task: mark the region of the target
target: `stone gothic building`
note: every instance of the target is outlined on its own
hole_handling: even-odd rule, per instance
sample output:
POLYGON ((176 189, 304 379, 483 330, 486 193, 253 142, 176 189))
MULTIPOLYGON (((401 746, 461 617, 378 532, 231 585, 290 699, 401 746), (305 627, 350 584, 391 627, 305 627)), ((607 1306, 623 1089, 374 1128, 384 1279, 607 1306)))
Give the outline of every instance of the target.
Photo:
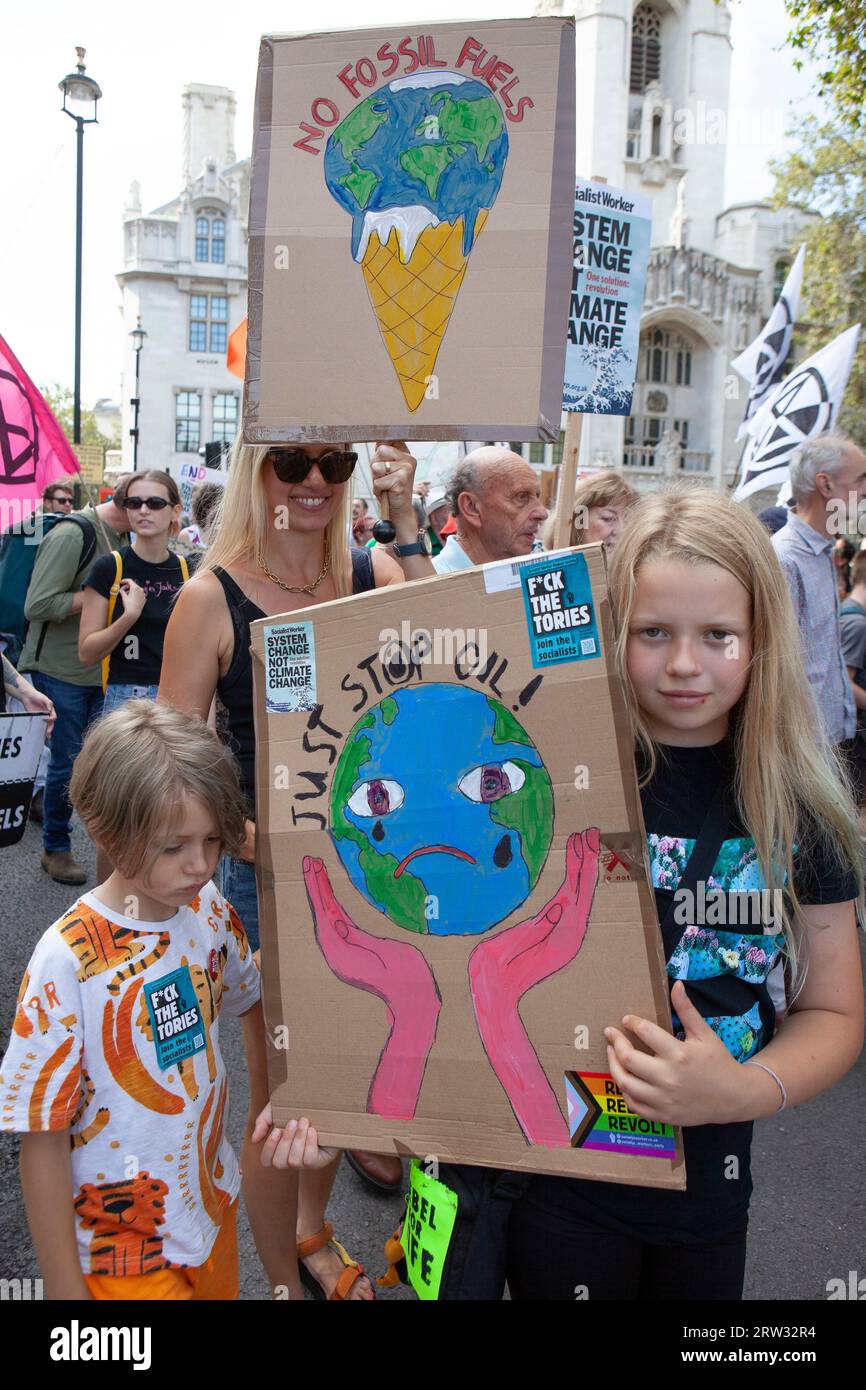
MULTIPOLYGON (((728 136, 733 119, 755 136, 773 114, 769 98, 757 91, 749 112, 730 111, 730 15, 727 0, 541 0, 537 13, 574 13, 577 43, 577 172, 651 197, 654 225, 632 416, 585 416, 580 465, 618 467, 638 489, 649 488, 662 473, 700 475, 724 488, 735 479, 742 446, 735 441, 748 389, 730 370, 730 361, 755 336, 770 310, 801 238, 817 214, 795 207, 773 210, 766 202, 723 207, 728 136)), ((182 189, 173 201, 145 216, 134 184, 124 218, 123 314, 124 328, 124 462, 131 460, 129 399, 136 392, 131 332, 139 317, 147 335, 141 357, 140 466, 168 467, 174 474, 207 441, 230 441, 240 416, 241 382, 225 370, 225 338, 246 313, 248 160, 236 160, 234 145, 235 96, 226 88, 193 84, 183 90, 182 189)), ((560 445, 519 445, 534 464, 551 464, 561 457, 560 445)))
MULTIPOLYGON (((796 206, 774 211, 766 202, 723 206, 728 139, 735 121, 748 138, 759 138, 775 117, 770 96, 756 91, 750 111, 733 112, 729 105, 731 53, 729 4, 703 0, 542 0, 538 14, 575 14, 577 61, 577 172, 652 198, 652 249, 644 303, 636 386, 631 417, 586 416, 584 422, 580 465, 619 467, 639 491, 652 486, 660 474, 698 474, 726 489, 736 477, 742 444, 735 441, 749 391, 731 372, 730 361, 753 339, 768 315, 803 236, 817 215, 796 206)), ((556 461, 561 449, 532 445, 523 449, 534 461, 556 461)))

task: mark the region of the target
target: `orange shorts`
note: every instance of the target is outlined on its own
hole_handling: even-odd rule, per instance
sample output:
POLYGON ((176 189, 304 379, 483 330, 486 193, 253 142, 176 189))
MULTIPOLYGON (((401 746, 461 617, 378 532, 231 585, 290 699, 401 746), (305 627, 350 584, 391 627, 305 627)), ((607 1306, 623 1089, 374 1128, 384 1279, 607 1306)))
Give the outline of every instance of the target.
POLYGON ((120 1276, 85 1275, 85 1280, 93 1300, 161 1301, 172 1300, 234 1300, 238 1298, 238 1258, 236 1229, 237 1199, 227 1209, 218 1235, 208 1259, 200 1266, 185 1268, 170 1268, 139 1276, 120 1276))

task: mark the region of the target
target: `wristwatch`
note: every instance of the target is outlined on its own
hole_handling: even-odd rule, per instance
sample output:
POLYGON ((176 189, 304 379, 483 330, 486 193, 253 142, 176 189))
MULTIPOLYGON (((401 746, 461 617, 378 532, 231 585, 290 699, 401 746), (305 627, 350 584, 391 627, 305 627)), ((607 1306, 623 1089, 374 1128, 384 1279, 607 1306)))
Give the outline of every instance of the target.
POLYGON ((429 556, 431 552, 429 541, 425 531, 420 530, 416 542, 402 545, 394 542, 392 548, 395 555, 399 558, 406 558, 417 555, 429 556))

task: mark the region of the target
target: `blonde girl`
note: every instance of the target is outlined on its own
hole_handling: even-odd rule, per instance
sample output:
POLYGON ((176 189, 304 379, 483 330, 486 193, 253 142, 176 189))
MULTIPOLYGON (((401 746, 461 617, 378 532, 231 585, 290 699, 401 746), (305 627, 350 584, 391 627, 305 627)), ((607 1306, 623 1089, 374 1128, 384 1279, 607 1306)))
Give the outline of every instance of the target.
POLYGON ((671 988, 674 1034, 630 1014, 605 1029, 610 1070, 632 1110, 647 1120, 683 1126, 687 1176, 685 1193, 551 1178, 533 1179, 511 1222, 509 1281, 513 1298, 570 1298, 584 1285, 592 1299, 737 1299, 742 1297, 749 1201, 752 1122, 808 1100, 834 1085, 852 1067, 863 1042, 863 994, 854 911, 863 886, 856 811, 829 749, 819 738, 786 581, 765 531, 750 512, 716 493, 681 485, 654 495, 635 507, 619 541, 610 568, 610 597, 618 633, 616 656, 634 721, 647 843, 671 988))

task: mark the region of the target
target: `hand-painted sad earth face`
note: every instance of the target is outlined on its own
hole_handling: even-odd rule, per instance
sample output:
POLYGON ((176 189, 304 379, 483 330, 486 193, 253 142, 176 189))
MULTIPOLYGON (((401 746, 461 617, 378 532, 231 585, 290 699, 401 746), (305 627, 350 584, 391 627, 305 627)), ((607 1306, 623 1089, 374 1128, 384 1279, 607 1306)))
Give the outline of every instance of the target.
POLYGON ((553 796, 550 778, 532 741, 513 715, 494 698, 457 686, 437 684, 388 696, 359 719, 349 735, 335 771, 331 792, 331 836, 354 886, 397 925, 411 931, 441 935, 478 934, 501 922, 527 897, 537 881, 552 841, 553 796))

